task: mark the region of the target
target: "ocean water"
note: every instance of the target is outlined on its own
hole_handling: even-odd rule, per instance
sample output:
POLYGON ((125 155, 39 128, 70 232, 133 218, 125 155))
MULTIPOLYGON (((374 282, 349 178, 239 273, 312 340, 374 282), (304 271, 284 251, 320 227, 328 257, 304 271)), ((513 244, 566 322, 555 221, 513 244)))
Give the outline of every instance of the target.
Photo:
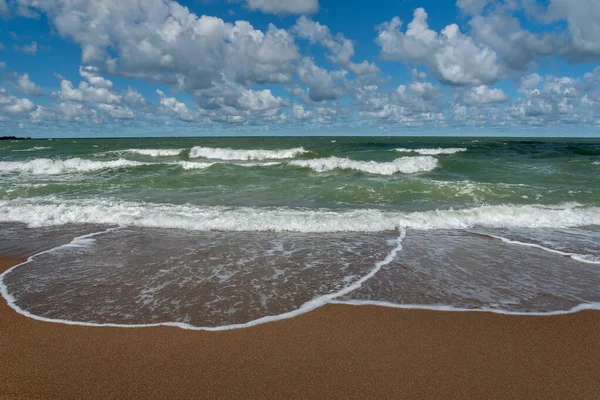
POLYGON ((0 255, 31 255, 28 262, 1 274, 0 290, 13 308, 34 318, 71 323, 134 326, 169 324, 198 329, 224 329, 242 327, 301 314, 328 303, 375 304, 384 306, 542 314, 570 312, 587 308, 600 308, 600 140, 593 139, 413 138, 290 137, 286 138, 179 138, 47 140, 0 142, 0 255))

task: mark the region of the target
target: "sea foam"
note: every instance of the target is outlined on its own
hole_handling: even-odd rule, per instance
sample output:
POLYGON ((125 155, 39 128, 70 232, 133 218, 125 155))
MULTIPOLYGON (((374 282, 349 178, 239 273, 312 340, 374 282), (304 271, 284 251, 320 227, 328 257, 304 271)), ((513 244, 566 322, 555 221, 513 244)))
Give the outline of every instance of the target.
POLYGON ((413 173, 431 171, 437 167, 438 162, 434 157, 424 156, 422 157, 402 157, 390 162, 363 161, 353 160, 346 158, 333 157, 290 161, 289 164, 294 166, 310 168, 317 172, 324 172, 337 169, 352 170, 381 175, 392 175, 396 173, 413 173))
POLYGON ((183 147, 178 149, 129 149, 118 151, 116 152, 121 152, 133 154, 137 154, 146 156, 159 157, 163 157, 176 156, 183 152, 183 147))
POLYGON ((412 152, 417 153, 423 155, 444 155, 453 154, 466 151, 468 150, 465 148, 425 148, 417 149, 401 148, 397 148, 393 151, 408 153, 412 152))
POLYGON ((0 162, 0 173, 6 172, 10 173, 21 172, 37 175, 53 175, 77 172, 88 172, 109 169, 114 169, 147 165, 144 163, 122 159, 110 161, 102 161, 88 160, 79 158, 63 159, 65 160, 58 159, 40 158, 27 161, 8 161, 0 162))
POLYGON ((252 150, 246 149, 216 148, 195 146, 190 151, 190 158, 201 158, 223 160, 245 160, 243 161, 253 160, 257 161, 275 159, 290 159, 307 152, 303 147, 284 149, 270 150, 256 149, 252 150))
POLYGON ((178 228, 190 230, 247 231, 337 232, 378 232, 406 228, 421 230, 446 229, 465 229, 475 227, 498 228, 563 228, 600 225, 600 207, 582 207, 574 204, 552 207, 537 205, 511 205, 485 206, 455 210, 435 210, 415 212, 399 212, 368 209, 334 210, 316 210, 279 207, 275 208, 204 206, 142 203, 111 200, 62 200, 54 198, 40 198, 29 200, 0 200, 0 221, 21 222, 33 227, 72 224, 92 223, 109 225, 166 228, 178 228))
POLYGON ((25 149, 19 149, 11 150, 14 152, 27 152, 43 150, 50 149, 52 148, 48 146, 36 146, 31 148, 25 149))

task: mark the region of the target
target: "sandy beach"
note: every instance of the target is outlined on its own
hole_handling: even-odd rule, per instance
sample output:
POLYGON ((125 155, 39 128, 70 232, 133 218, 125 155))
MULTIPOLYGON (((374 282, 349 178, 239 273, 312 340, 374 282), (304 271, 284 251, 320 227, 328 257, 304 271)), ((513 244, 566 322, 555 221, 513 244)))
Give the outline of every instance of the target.
MULTIPOLYGON (((179 328, 95 328, 39 322, 17 314, 3 301, 0 305, 0 399, 58 398, 87 399, 234 398, 560 398, 597 399, 600 392, 600 341, 600 312, 587 311, 561 316, 539 317, 506 316, 488 313, 442 312, 331 305, 296 318, 246 329, 220 332, 187 331, 179 328)), ((15 264, 19 259, 0 258, 1 271, 15 264)))

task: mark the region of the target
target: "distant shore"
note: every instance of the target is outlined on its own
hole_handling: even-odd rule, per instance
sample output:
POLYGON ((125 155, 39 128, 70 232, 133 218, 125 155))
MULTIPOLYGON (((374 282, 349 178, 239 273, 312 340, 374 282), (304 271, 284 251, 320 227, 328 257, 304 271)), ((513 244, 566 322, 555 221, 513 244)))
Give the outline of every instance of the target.
POLYGON ((7 136, 0 136, 0 140, 29 140, 32 138, 30 137, 25 137, 7 136))
MULTIPOLYGON (((243 329, 219 332, 202 332, 171 328, 96 328, 39 322, 17 314, 3 300, 0 304, 0 360, 0 399, 47 398, 75 399, 247 398, 373 398, 563 398, 594 399, 600 392, 600 341, 600 312, 591 311, 559 316, 538 317, 391 309, 382 307, 329 305, 292 319, 243 329)), ((20 260, 0 257, 0 272, 20 260)))

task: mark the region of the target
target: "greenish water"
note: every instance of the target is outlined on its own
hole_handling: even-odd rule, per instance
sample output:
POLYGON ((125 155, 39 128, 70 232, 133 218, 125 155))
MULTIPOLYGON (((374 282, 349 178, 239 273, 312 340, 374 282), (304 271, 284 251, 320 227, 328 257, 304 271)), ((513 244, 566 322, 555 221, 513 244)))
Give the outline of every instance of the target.
POLYGON ((186 327, 221 327, 295 315, 331 301, 359 304, 371 302, 393 306, 483 309, 504 312, 560 312, 599 307, 600 290, 600 139, 429 138, 273 137, 265 138, 162 138, 45 140, 0 142, 0 251, 53 249, 3 277, 4 294, 14 296, 13 304, 25 313, 52 320, 123 324, 176 323, 186 327), (81 234, 103 232, 91 239, 81 238, 81 234), (38 303, 48 296, 56 301, 38 303))
POLYGON ((14 142, 0 144, 0 177, 2 184, 0 200, 53 198, 58 199, 104 199, 165 204, 216 206, 339 208, 368 208, 404 211, 419 211, 507 204, 516 205, 556 205, 574 203, 590 206, 600 206, 600 140, 552 140, 401 138, 188 138, 182 139, 92 139, 14 142), (218 149, 265 150, 253 155, 254 160, 244 160, 250 155, 241 151, 225 158, 238 158, 225 161, 219 151, 190 158, 191 149, 197 146, 218 149), (453 154, 426 154, 393 151, 399 149, 467 149, 453 154), (130 149, 181 150, 179 154, 166 156, 123 152, 130 149), (268 151, 300 148, 306 151, 284 159, 268 151), (359 163, 342 168, 339 159, 350 159, 359 163), (310 161, 319 162, 320 170, 311 169, 310 161), (302 160, 308 162, 304 167, 293 163, 302 160), (206 168, 193 162, 213 163, 206 168), (188 167, 197 169, 184 169, 181 163, 189 162, 188 167), (396 173, 392 163, 399 159, 396 173), (136 161, 141 165, 127 165, 136 161))

